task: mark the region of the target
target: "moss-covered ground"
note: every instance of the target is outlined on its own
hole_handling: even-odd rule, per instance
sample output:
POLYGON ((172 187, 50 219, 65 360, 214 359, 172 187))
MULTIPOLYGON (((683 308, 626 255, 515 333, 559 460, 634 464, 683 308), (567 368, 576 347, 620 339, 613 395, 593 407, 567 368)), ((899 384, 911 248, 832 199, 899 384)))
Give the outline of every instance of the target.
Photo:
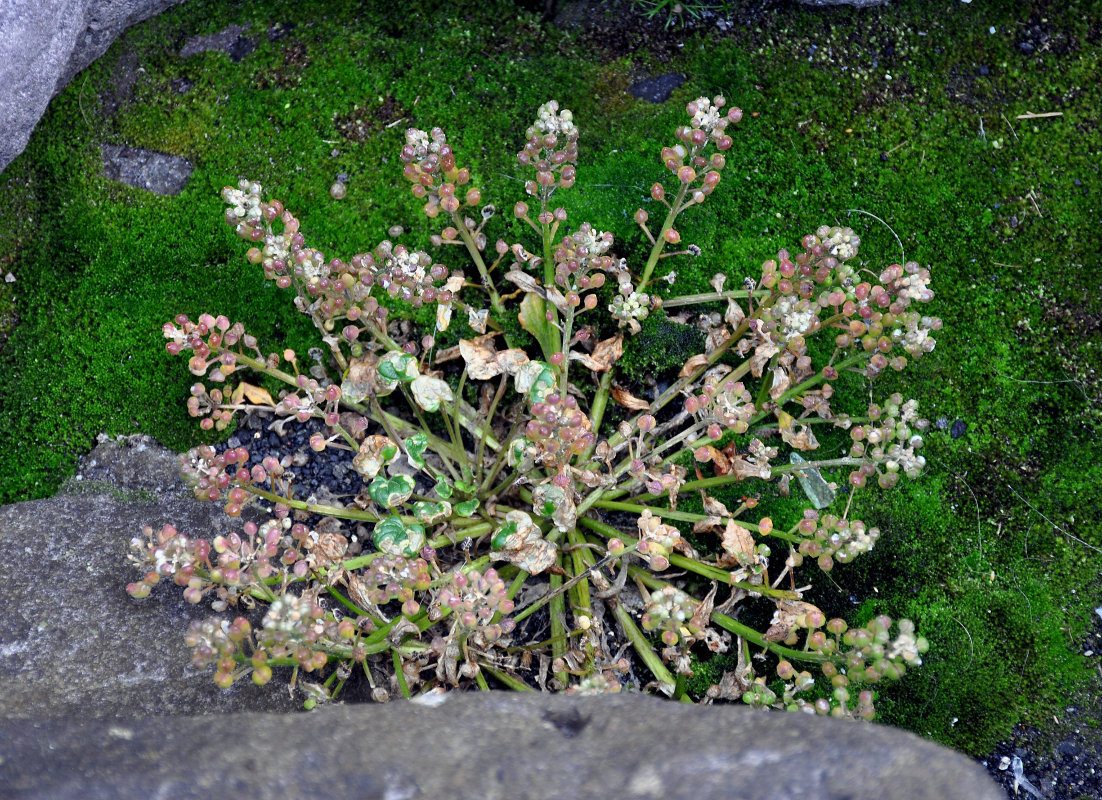
POLYGON ((658 155, 691 98, 721 92, 746 110, 720 191, 680 227, 704 254, 677 265, 676 292, 703 291, 711 274, 756 275, 762 260, 824 222, 852 225, 861 232, 863 257, 876 269, 905 257, 931 266, 937 296, 931 310, 946 321, 936 350, 904 373, 877 381, 877 396, 897 390, 918 398, 927 417, 967 425, 959 439, 936 427, 927 438, 928 474, 893 491, 859 494, 854 512, 885 531, 877 551, 822 580, 817 600, 859 622, 878 612, 912 617, 933 644, 926 664, 878 699, 884 719, 969 752, 984 753, 1017 722, 1039 722, 1088 687, 1095 666, 1078 649, 1099 599, 1102 275, 1098 243, 1102 30, 1095 4, 908 2, 870 11, 761 5, 739 12, 725 32, 708 20, 689 30, 644 25, 626 5, 559 5, 580 26, 559 29, 511 2, 421 3, 397 14, 392 3, 302 2, 237 3, 194 0, 132 30, 53 102, 26 150, 0 178, 0 270, 16 279, 0 286, 0 503, 51 495, 99 434, 147 433, 180 450, 203 439, 182 408, 191 376, 164 352, 159 326, 177 313, 215 312, 244 321, 266 347, 311 345, 307 325, 241 256, 242 248, 221 221, 220 187, 245 176, 261 181, 299 213, 312 244, 344 256, 378 243, 396 223, 420 246, 431 232, 401 177, 397 156, 405 127, 441 125, 489 199, 508 209, 521 193, 512 160, 536 106, 552 96, 574 111, 584 133, 578 188, 567 201, 573 218, 615 232, 621 256, 638 257, 644 244, 630 217, 663 173, 658 155), (101 141, 155 149, 188 157, 196 168, 183 194, 165 198, 114 183, 101 175, 101 141), (242 24, 258 47, 237 63, 221 51, 177 58, 185 39, 242 24), (670 71, 687 77, 668 103, 648 104, 625 92, 633 80, 670 71), (348 197, 334 201, 327 188, 347 174, 348 197))

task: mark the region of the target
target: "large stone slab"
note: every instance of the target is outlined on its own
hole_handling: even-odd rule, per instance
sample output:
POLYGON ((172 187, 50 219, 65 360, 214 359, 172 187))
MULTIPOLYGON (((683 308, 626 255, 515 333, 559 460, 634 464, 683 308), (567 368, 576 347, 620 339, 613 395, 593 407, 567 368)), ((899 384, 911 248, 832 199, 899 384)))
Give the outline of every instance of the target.
POLYGON ((636 695, 581 697, 494 693, 449 693, 436 708, 402 701, 380 706, 339 706, 299 715, 257 714, 148 719, 125 722, 58 720, 26 724, 0 723, 0 782, 6 796, 90 800, 124 797, 193 798, 234 795, 253 799, 317 797, 401 800, 448 798, 523 800, 527 798, 650 798, 668 800, 1002 800, 1005 796, 977 764, 910 734, 872 724, 850 723, 800 714, 772 713, 736 706, 693 707, 636 695))
POLYGON ((32 131, 52 98, 79 72, 101 56, 127 27, 151 17, 184 0, 6 0, 0 3, 0 157, 0 173, 24 149, 32 131))
POLYGON ((127 542, 144 525, 172 522, 187 531, 226 532, 231 526, 217 505, 194 501, 176 477, 176 457, 145 436, 116 441, 104 439, 81 463, 76 478, 57 497, 0 507, 0 672, 0 796, 16 798, 208 797, 234 791, 251 798, 349 797, 366 798, 694 798, 905 800, 992 800, 1003 797, 978 764, 898 729, 794 714, 766 713, 739 706, 689 706, 637 695, 590 697, 480 693, 434 695, 429 704, 400 701, 384 705, 339 705, 304 714, 278 679, 262 689, 246 682, 226 692, 215 688, 208 673, 190 670, 182 633, 189 620, 209 613, 185 603, 173 587, 159 587, 149 599, 135 603, 122 588, 132 575, 126 560, 127 542))
POLYGON ((227 533, 232 527, 218 505, 197 502, 176 477, 176 456, 144 436, 122 442, 104 441, 83 460, 76 479, 54 498, 11 504, 0 510, 0 717, 25 720, 64 717, 132 718, 145 715, 194 714, 247 710, 287 710, 300 707, 276 681, 261 689, 248 682, 225 693, 213 684, 209 671, 192 670, 183 637, 190 620, 211 615, 210 605, 188 606, 175 586, 163 586, 143 602, 131 600, 124 585, 139 576, 127 560, 128 543, 147 523, 157 528, 170 522, 189 532, 227 533))

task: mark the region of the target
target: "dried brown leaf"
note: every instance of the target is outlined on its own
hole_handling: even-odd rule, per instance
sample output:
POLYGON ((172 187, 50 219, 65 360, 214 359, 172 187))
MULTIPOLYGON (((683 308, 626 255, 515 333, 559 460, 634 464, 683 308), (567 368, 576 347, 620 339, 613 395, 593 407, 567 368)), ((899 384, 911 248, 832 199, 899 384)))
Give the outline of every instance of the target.
POLYGON ((623 354, 623 334, 618 334, 612 338, 598 342, 593 351, 592 355, 574 351, 570 355, 570 359, 579 361, 586 367, 595 372, 606 372, 610 370, 613 363, 623 354))
POLYGON ((624 407, 634 411, 643 411, 650 409, 650 404, 646 401, 632 395, 627 391, 619 387, 611 387, 610 394, 615 402, 624 407))
POLYGON ((459 343, 460 352, 467 366, 468 373, 473 380, 487 380, 501 374, 503 369, 497 360, 497 353, 491 342, 481 342, 477 340, 471 340, 461 339, 459 343))
POLYGON ((512 269, 504 275, 505 280, 512 282, 525 292, 534 293, 539 296, 543 296, 543 290, 538 280, 531 275, 518 269, 512 269))
POLYGON ((818 444, 810 427, 799 423, 789 414, 778 408, 775 413, 778 419, 781 437, 789 445, 801 451, 810 451, 818 448, 818 444))
POLYGON ((778 400, 791 385, 791 380, 787 369, 780 367, 776 367, 772 372, 773 377, 769 395, 774 400, 778 400))
POLYGON ((748 529, 729 518, 725 529, 721 535, 721 545, 726 552, 733 555, 753 555, 756 542, 748 529))
POLYGON ((734 299, 729 297, 728 304, 724 317, 725 322, 733 328, 731 329, 737 329, 745 318, 745 314, 742 308, 734 299))
POLYGON ((240 382, 234 391, 231 399, 234 404, 240 403, 242 396, 251 403, 257 405, 275 406, 275 402, 268 391, 261 387, 256 386, 246 382, 240 382))
POLYGON ((678 378, 684 378, 689 377, 699 369, 707 364, 709 358, 704 354, 697 354, 688 359, 679 372, 678 378))

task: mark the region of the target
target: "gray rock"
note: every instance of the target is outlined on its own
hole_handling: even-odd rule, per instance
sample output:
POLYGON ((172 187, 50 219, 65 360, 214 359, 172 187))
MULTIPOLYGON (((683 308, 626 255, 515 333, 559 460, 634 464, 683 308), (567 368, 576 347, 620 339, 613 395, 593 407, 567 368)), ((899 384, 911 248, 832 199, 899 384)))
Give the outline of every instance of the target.
POLYGON ((997 800, 1005 797, 977 764, 913 735, 889 728, 796 714, 770 713, 739 706, 689 706, 637 695, 581 697, 496 693, 449 693, 434 707, 401 701, 381 706, 338 706, 298 715, 254 714, 113 721, 58 720, 29 723, 0 723, 0 781, 8 797, 97 798, 137 797, 184 798, 238 795, 257 799, 310 797, 523 799, 528 798, 651 798, 698 800, 997 800))
POLYGON ((176 195, 182 191, 194 168, 185 157, 121 145, 101 144, 104 175, 113 180, 162 195, 176 195))
POLYGON ((656 77, 638 81, 628 88, 629 93, 639 99, 654 103, 662 103, 667 101, 674 90, 680 87, 685 80, 685 76, 677 73, 667 73, 656 77))
POLYGON ((244 26, 236 25, 231 25, 216 34, 193 36, 186 41, 179 54, 181 58, 187 58, 199 53, 213 50, 223 52, 231 56, 231 61, 239 61, 255 49, 255 42, 242 35, 248 30, 244 26))
POLYGON ((159 13, 184 0, 7 0, 0 3, 0 108, 0 173, 24 149, 31 133, 50 101, 79 72, 103 55, 124 29, 159 13))
POLYGON ((35 720, 69 716, 104 718, 249 710, 288 710, 301 707, 276 680, 262 689, 248 683, 224 693, 213 684, 210 672, 191 669, 189 651, 182 639, 190 621, 212 615, 209 605, 189 606, 174 586, 159 587, 149 599, 134 602, 125 591, 125 585, 140 576, 127 560, 128 544, 146 523, 158 529, 168 522, 187 532, 226 533, 234 527, 218 505, 196 501, 176 477, 176 456, 145 437, 135 437, 122 443, 103 441, 83 461, 75 479, 56 497, 0 507, 0 586, 4 586, 0 617, 0 718, 35 720))
POLYGON ((57 497, 0 507, 0 671, 0 795, 12 798, 208 797, 234 791, 257 800, 306 796, 381 798, 675 798, 909 800, 994 800, 1003 796, 979 766, 959 755, 897 729, 795 714, 761 712, 740 706, 689 706, 637 695, 582 697, 494 693, 452 693, 385 705, 340 705, 300 714, 278 679, 262 689, 248 684, 224 692, 213 685, 209 673, 190 670, 181 634, 188 621, 208 612, 187 605, 171 586, 138 603, 122 590, 131 573, 125 557, 128 540, 145 524, 174 523, 183 530, 222 533, 232 527, 216 505, 196 502, 175 477, 177 458, 145 436, 115 442, 104 438, 57 497))
POLYGON ((803 5, 818 7, 848 5, 861 8, 880 6, 888 4, 888 0, 796 0, 803 5))

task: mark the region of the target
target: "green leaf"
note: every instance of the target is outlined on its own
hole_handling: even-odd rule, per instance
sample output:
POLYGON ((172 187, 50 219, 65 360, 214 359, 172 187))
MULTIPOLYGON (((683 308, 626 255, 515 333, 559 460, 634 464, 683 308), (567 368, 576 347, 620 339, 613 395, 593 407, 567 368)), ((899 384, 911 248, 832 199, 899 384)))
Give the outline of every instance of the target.
POLYGON ((380 360, 377 370, 379 376, 390 382, 412 382, 419 374, 416 360, 414 356, 396 351, 392 351, 385 354, 380 360))
POLYGON ((469 517, 473 515, 479 506, 479 501, 476 497, 467 501, 460 503, 455 506, 456 513, 464 517, 469 517))
POLYGON ((373 500, 384 508, 393 509, 408 500, 412 493, 415 486, 415 480, 409 475, 396 475, 388 479, 380 475, 375 477, 370 484, 368 491, 373 500))
POLYGON ((439 478, 434 486, 434 490, 438 497, 444 500, 449 499, 453 493, 453 487, 443 478, 439 478))
POLYGON ((404 524, 400 517, 394 516, 385 519, 376 524, 373 533, 373 540, 378 550, 389 555, 400 555, 408 558, 413 557, 421 550, 425 542, 425 529, 422 525, 415 523, 404 524))
POLYGON ((505 547, 507 537, 517 532, 518 526, 516 522, 509 522, 501 527, 494 535, 491 543, 494 548, 499 549, 505 547))
POLYGON ((379 365, 378 370, 379 375, 388 380, 393 381, 398 381, 399 379, 398 373, 392 363, 384 362, 379 365))
POLYGON ((419 469, 425 469, 425 463, 423 455, 428 445, 427 435, 422 432, 409 437, 404 441, 408 459, 411 464, 419 469))
POLYGON ((434 524, 450 516, 452 512, 452 507, 450 503, 446 502, 416 501, 413 506, 413 513, 421 522, 427 525, 434 524))
POLYGON ((460 480, 457 480, 454 485, 458 491, 468 494, 474 494, 477 488, 473 485, 460 480))

